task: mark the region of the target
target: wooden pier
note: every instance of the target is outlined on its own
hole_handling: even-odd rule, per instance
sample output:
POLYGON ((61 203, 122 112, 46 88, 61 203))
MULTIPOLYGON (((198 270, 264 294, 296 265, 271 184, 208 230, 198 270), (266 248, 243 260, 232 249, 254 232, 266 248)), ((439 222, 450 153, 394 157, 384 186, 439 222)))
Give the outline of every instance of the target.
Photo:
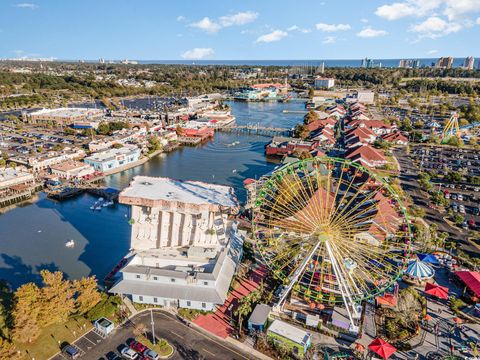
POLYGON ((233 133, 254 135, 271 136, 284 136, 289 137, 293 135, 293 130, 285 128, 267 127, 260 126, 259 124, 252 124, 248 125, 236 125, 220 128, 217 131, 233 133))

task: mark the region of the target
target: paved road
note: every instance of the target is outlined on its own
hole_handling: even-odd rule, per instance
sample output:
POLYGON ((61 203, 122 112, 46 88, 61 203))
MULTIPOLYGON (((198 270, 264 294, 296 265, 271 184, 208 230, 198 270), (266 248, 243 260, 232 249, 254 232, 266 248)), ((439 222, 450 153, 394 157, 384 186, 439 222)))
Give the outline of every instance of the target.
POLYGON ((461 249, 471 256, 478 256, 478 250, 471 244, 467 240, 468 232, 453 227, 447 224, 443 219, 444 214, 442 214, 437 210, 429 207, 429 201, 421 190, 420 186, 417 180, 419 170, 403 149, 394 149, 394 154, 398 161, 401 169, 399 179, 403 189, 412 199, 415 205, 420 206, 425 210, 426 214, 425 219, 430 223, 436 223, 440 232, 447 232, 449 235, 449 239, 454 241, 460 244, 461 249))
MULTIPOLYGON (((161 311, 154 311, 155 333, 156 337, 167 339, 175 348, 177 352, 169 359, 180 360, 178 359, 198 360, 202 359, 223 360, 237 360, 256 359, 254 356, 244 353, 225 342, 211 338, 207 336, 195 329, 187 326, 177 319, 174 315, 161 311)), ((119 355, 119 351, 128 339, 132 339, 134 327, 141 323, 145 325, 147 329, 151 329, 151 323, 150 312, 146 312, 138 315, 121 327, 116 329, 108 338, 97 341, 99 337, 95 334, 91 333, 86 338, 84 337, 78 340, 75 345, 85 352, 81 359, 95 360, 112 358, 113 353, 119 355)), ((62 355, 57 355, 53 360, 65 360, 62 355)))

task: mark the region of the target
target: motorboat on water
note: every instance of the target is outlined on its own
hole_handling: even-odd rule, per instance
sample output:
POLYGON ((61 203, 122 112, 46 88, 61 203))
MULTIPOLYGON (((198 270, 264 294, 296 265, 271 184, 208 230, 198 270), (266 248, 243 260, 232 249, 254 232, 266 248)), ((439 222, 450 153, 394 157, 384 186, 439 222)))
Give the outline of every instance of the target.
POLYGON ((70 240, 65 243, 65 246, 69 248, 73 248, 75 245, 75 243, 73 239, 70 240))
POLYGON ((108 207, 114 205, 114 202, 110 200, 105 202, 101 205, 104 207, 108 207))

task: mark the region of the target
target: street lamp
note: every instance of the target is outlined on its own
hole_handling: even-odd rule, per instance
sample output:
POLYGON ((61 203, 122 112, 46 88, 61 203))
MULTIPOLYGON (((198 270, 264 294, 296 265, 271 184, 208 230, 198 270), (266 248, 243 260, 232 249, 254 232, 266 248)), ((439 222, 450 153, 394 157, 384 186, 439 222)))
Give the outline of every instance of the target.
POLYGON ((151 308, 151 318, 152 334, 152 342, 155 346, 155 337, 154 322, 153 315, 153 311, 151 308))

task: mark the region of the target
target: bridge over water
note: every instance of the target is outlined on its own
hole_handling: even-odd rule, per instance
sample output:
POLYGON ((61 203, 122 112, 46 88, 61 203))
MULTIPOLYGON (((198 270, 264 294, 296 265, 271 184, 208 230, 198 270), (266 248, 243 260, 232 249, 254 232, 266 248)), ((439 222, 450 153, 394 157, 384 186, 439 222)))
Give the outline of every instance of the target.
POLYGON ((258 135, 269 136, 285 136, 289 137, 293 135, 293 129, 284 128, 270 127, 261 126, 258 124, 250 124, 248 125, 235 125, 222 128, 219 128, 218 131, 233 133, 244 134, 258 135))

